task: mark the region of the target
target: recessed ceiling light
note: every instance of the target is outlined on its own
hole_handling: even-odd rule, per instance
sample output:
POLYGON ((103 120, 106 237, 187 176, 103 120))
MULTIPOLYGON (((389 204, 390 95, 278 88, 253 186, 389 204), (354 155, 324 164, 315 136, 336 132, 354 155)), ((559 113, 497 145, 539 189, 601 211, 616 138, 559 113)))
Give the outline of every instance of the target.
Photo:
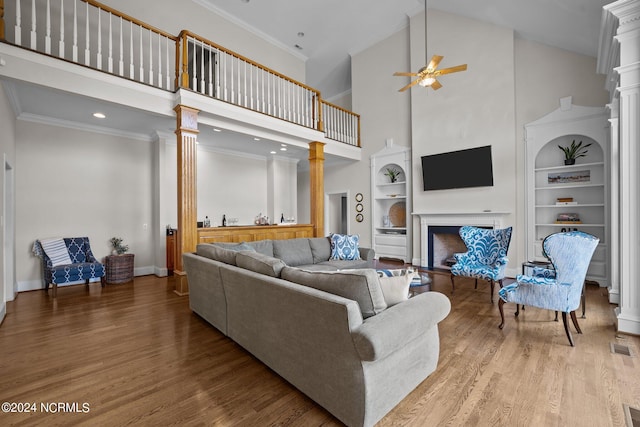
POLYGON ((287 148, 283 147, 282 148, 281 146, 280 151, 287 151, 287 148))
POLYGON ((270 154, 276 154, 276 151, 271 151, 270 154))
POLYGON ((215 132, 221 132, 221 129, 215 128, 212 130, 215 132))
POLYGON ((304 32, 299 32, 298 31, 297 36, 302 38, 303 36, 304 38, 305 34, 304 32))
POLYGON ((287 147, 287 145, 283 143, 281 143, 282 148, 283 147, 287 147))
POLYGON ((253 140, 256 141, 260 141, 260 138, 256 137, 254 137, 253 140))
POLYGON ((97 112, 92 115, 96 118, 102 119, 106 118, 106 115, 103 113, 97 112))

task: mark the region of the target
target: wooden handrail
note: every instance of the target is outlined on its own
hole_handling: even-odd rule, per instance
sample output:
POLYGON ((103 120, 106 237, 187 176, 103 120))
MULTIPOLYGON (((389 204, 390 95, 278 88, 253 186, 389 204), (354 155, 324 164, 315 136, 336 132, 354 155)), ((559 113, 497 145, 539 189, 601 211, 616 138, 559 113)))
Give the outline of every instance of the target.
POLYGON ((323 99, 320 100, 321 103, 351 115, 356 116, 359 120, 360 116, 360 115, 344 108, 332 103, 327 101, 323 99))
POLYGON ((161 35, 175 41, 179 38, 169 33, 159 29, 142 21, 128 15, 101 3, 94 0, 81 0, 81 1, 89 4, 110 13, 115 16, 120 17, 137 25, 161 35))

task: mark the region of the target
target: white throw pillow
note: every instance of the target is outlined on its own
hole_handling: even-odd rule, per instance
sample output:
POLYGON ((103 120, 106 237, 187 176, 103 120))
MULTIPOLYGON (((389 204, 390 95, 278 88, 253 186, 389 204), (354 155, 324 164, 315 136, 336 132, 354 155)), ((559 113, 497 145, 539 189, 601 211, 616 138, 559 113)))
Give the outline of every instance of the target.
POLYGON ((418 273, 411 270, 378 270, 380 284, 386 304, 389 307, 404 301, 408 299, 410 285, 413 279, 418 276, 418 273))

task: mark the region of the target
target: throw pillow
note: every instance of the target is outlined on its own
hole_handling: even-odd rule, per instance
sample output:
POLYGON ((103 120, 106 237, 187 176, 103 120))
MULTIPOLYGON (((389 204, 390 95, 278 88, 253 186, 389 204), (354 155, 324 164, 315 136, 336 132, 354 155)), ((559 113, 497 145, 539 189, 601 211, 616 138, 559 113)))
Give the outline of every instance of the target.
POLYGON ((390 307, 408 299, 409 292, 409 288, 416 276, 419 279, 418 273, 411 270, 403 269, 397 269, 395 270, 378 270, 380 284, 386 304, 390 307))
POLYGON ((331 234, 330 238, 331 240, 331 255, 330 259, 335 260, 360 260, 359 251, 359 235, 331 234))

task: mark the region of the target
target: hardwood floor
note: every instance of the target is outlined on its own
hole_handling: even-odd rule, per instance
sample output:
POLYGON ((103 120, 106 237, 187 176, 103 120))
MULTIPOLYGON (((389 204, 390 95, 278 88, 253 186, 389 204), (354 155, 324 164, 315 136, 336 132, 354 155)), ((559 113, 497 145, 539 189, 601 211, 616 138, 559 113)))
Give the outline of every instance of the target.
MULTIPOLYGON (((55 301, 40 290, 21 294, 7 308, 8 314, 0 329, 0 402, 36 403, 36 413, 0 413, 0 425, 241 425, 252 426, 277 425, 341 425, 336 419, 189 310, 187 297, 174 295, 171 278, 137 277, 133 283, 103 287, 97 284, 60 288, 55 301), (69 403, 68 412, 59 409, 45 414, 40 404, 69 403)), ((378 424, 382 426, 400 425, 405 426, 624 426, 623 403, 640 408, 640 372, 638 358, 610 353, 610 342, 626 345, 638 356, 640 348, 640 337, 616 336, 613 325, 614 317, 604 289, 588 286, 586 319, 579 319, 584 335, 573 334, 577 347, 569 347, 561 322, 553 322, 553 313, 528 307, 516 320, 511 305, 505 305, 505 328, 500 331, 497 304, 489 304, 488 285, 480 283, 476 291, 471 280, 457 279, 455 295, 450 294, 449 276, 435 275, 432 289, 446 294, 452 300, 452 312, 440 325, 441 348, 438 368, 378 424)))

